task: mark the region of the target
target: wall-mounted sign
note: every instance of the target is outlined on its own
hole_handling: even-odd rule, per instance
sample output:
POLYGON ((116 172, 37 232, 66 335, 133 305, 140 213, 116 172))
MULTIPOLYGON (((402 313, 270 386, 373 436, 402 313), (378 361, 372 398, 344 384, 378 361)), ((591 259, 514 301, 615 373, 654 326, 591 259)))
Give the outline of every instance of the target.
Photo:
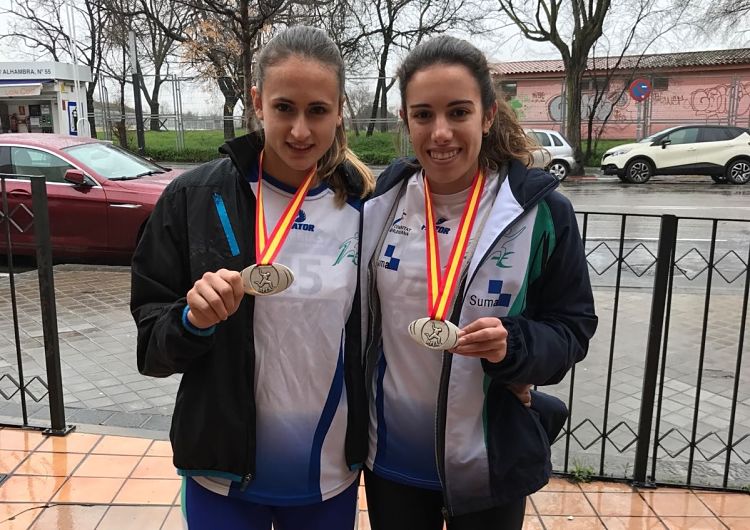
POLYGON ((631 98, 638 102, 641 102, 648 98, 652 90, 651 83, 646 79, 635 79, 630 85, 628 90, 631 98))
POLYGON ((72 136, 78 136, 78 124, 77 126, 78 117, 77 102, 73 101, 69 101, 67 104, 69 127, 69 134, 72 136))

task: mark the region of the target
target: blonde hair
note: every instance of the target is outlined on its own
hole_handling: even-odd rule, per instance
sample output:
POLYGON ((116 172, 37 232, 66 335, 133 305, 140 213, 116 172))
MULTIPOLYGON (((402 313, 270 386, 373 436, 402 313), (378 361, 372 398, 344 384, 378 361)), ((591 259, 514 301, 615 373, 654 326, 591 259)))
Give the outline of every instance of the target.
MULTIPOLYGON (((344 94, 345 66, 339 50, 335 44, 324 31, 308 26, 291 26, 270 40, 259 54, 256 69, 256 86, 261 92, 267 69, 293 56, 315 60, 333 69, 338 77, 340 98, 340 112, 343 108, 344 94)), ((369 169, 348 147, 347 137, 342 119, 342 124, 337 126, 333 143, 318 162, 318 176, 321 181, 328 183, 335 192, 339 204, 343 204, 352 191, 344 172, 339 169, 346 162, 353 168, 360 179, 358 190, 361 198, 371 194, 375 187, 375 177, 369 169)))

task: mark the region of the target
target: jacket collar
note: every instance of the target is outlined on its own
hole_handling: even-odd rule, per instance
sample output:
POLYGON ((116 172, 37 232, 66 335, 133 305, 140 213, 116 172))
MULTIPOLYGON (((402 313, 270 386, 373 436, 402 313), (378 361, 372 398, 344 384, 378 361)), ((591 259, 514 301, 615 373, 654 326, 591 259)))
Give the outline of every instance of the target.
MULTIPOLYGON (((559 185, 559 181, 547 173, 539 169, 530 169, 518 160, 511 160, 507 177, 501 184, 498 193, 488 217, 474 253, 468 270, 470 278, 486 258, 496 243, 506 230, 510 226, 526 212, 532 208, 559 185)), ((399 159, 391 165, 379 176, 372 202, 373 210, 371 219, 366 222, 371 231, 379 226, 383 230, 388 220, 385 218, 399 195, 395 189, 421 168, 416 159, 399 159)), ((363 255, 369 257, 375 249, 376 233, 363 236, 363 255)))
MULTIPOLYGON (((219 152, 223 154, 228 155, 238 170, 243 183, 246 183, 245 176, 249 174, 253 167, 257 162, 260 152, 263 148, 264 142, 262 131, 255 131, 226 142, 219 148, 219 152)), ((356 200, 360 199, 363 188, 362 178, 353 166, 346 161, 335 170, 344 173, 347 193, 351 200, 356 200)))

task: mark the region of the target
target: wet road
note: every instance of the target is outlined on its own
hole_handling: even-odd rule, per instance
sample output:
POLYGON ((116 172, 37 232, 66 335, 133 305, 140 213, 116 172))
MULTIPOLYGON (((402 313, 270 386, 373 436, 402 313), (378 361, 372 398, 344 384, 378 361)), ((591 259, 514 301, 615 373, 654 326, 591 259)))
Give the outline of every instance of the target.
POLYGON ((679 218, 676 253, 677 268, 676 284, 702 289, 708 278, 708 264, 712 250, 711 241, 715 240, 713 264, 715 264, 712 289, 734 291, 743 289, 750 242, 750 186, 720 185, 714 183, 707 177, 659 177, 643 185, 626 185, 616 179, 576 180, 564 182, 560 189, 571 201, 579 215, 579 223, 585 236, 589 262, 595 270, 592 281, 599 285, 614 284, 616 268, 612 266, 619 252, 620 235, 624 235, 623 250, 626 266, 624 276, 631 286, 646 287, 652 285, 654 270, 653 264, 658 247, 660 215, 673 214, 679 218), (626 218, 616 214, 628 214, 626 218))

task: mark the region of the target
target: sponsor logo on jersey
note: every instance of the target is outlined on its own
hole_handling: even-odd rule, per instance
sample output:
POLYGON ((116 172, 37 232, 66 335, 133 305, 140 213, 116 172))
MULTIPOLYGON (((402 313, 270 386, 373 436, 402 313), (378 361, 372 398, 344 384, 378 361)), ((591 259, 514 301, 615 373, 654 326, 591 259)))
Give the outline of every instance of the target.
POLYGON ((358 265, 358 234, 345 240, 339 247, 336 259, 334 260, 333 266, 339 265, 343 261, 347 259, 351 260, 354 265, 358 265))
POLYGON ((397 271, 400 263, 400 259, 395 257, 394 256, 395 249, 395 245, 387 245, 383 258, 378 261, 378 266, 385 269, 397 271))
MULTIPOLYGON (((442 225, 447 221, 447 219, 440 217, 436 222, 436 230, 438 234, 445 234, 443 235, 449 234, 451 229, 442 225)), ((421 230, 425 231, 425 225, 422 225, 421 230)))
POLYGON ((406 210, 403 210, 400 217, 394 220, 390 229, 389 232, 392 233, 404 236, 408 236, 411 232, 411 228, 400 224, 406 216, 407 214, 406 210))
POLYGON ((307 218, 304 210, 300 209, 296 219, 292 225, 291 229, 296 230, 300 230, 310 232, 315 232, 315 224, 306 223, 307 218))

